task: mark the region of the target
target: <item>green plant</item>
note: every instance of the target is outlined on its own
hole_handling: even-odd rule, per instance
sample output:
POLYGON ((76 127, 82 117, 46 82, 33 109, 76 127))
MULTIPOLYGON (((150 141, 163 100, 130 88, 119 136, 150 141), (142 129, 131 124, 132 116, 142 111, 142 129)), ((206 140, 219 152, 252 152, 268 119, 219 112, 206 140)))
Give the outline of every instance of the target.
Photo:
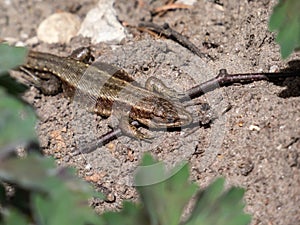
POLYGON ((99 219, 90 207, 88 207, 87 200, 93 196, 102 197, 102 195, 95 193, 89 185, 76 177, 73 170, 66 168, 57 168, 53 159, 47 158, 40 155, 31 154, 27 157, 23 158, 12 157, 1 162, 0 167, 0 180, 6 184, 6 187, 0 183, 0 192, 2 197, 0 201, 2 218, 4 224, 17 224, 11 221, 19 220, 18 225, 31 223, 38 224, 52 225, 69 224, 83 225, 87 223, 96 224, 99 219), (12 189, 13 195, 7 191, 8 187, 12 189))
POLYGON ((276 38, 276 42, 280 45, 281 49, 281 54, 283 58, 287 58, 293 51, 300 47, 300 0, 279 0, 279 3, 275 6, 269 22, 269 29, 272 31, 278 30, 278 33, 276 38))
POLYGON ((13 80, 8 74, 8 70, 22 63, 26 53, 26 49, 22 48, 11 47, 4 44, 0 44, 0 53, 1 57, 0 68, 0 169, 0 224, 17 224, 19 225, 32 223, 37 224, 49 224, 53 225, 66 224, 82 224, 91 223, 96 224, 99 219, 90 207, 86 203, 88 198, 95 196, 102 197, 99 193, 95 193, 89 185, 76 177, 73 170, 64 168, 57 168, 53 159, 46 158, 39 154, 29 154, 28 157, 18 158, 13 154, 17 146, 21 145, 28 146, 29 150, 38 150, 38 146, 34 128, 36 117, 32 108, 18 97, 26 88, 13 80))
POLYGON ((24 144, 24 145, 36 140, 34 126, 36 119, 34 112, 30 106, 26 104, 19 98, 20 94, 26 90, 25 86, 17 83, 9 76, 8 71, 9 69, 13 68, 22 63, 24 58, 26 54, 26 48, 14 48, 4 44, 0 44, 0 54, 1 58, 0 63, 0 133, 0 158, 7 154, 17 146, 17 145, 24 144))
POLYGON ((149 168, 138 170, 134 180, 139 184, 149 182, 148 178, 155 179, 164 181, 153 184, 142 186, 136 186, 142 202, 136 204, 124 201, 123 208, 120 212, 109 212, 105 213, 101 216, 105 222, 104 225, 114 225, 118 224, 129 225, 138 225, 142 224, 147 225, 203 225, 237 225, 248 224, 252 218, 243 212, 244 205, 242 201, 244 190, 240 188, 233 187, 226 191, 223 191, 224 179, 221 177, 204 190, 197 192, 197 186, 188 181, 189 173, 187 164, 175 168, 168 174, 164 168, 164 165, 154 160, 150 155, 146 154, 143 158, 141 166, 149 168), (183 211, 186 205, 191 200, 191 196, 195 196, 195 203, 193 208, 187 219, 182 220, 183 211))

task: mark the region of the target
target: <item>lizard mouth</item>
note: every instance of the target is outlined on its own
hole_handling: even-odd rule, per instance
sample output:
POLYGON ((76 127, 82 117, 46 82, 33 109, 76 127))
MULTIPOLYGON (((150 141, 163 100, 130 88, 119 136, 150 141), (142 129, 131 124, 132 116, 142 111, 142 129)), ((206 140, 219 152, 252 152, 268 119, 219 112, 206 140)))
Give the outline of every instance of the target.
POLYGON ((182 110, 175 115, 177 116, 171 115, 167 115, 163 117, 154 116, 153 118, 148 120, 148 126, 151 128, 174 128, 184 126, 192 123, 193 121, 191 114, 184 110, 182 110))

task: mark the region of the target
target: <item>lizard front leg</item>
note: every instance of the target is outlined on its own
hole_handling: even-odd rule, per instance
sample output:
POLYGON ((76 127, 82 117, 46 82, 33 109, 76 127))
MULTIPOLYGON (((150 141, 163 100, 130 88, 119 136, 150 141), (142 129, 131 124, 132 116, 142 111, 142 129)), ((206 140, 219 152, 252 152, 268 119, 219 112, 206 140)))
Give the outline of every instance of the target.
POLYGON ((133 137, 137 139, 147 139, 148 137, 148 136, 139 131, 137 127, 133 125, 129 122, 127 117, 124 118, 122 117, 119 124, 119 128, 121 129, 122 133, 126 135, 126 136, 133 137))
POLYGON ((149 135, 145 134, 138 130, 139 129, 130 122, 132 122, 128 115, 130 114, 128 113, 124 114, 126 115, 122 115, 119 121, 119 127, 122 132, 124 135, 138 139, 150 139, 151 137, 149 135))

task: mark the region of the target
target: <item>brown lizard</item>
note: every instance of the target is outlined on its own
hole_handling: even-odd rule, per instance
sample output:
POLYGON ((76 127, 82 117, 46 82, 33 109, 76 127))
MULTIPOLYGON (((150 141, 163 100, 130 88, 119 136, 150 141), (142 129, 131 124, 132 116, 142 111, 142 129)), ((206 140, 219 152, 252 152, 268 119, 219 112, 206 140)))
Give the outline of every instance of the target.
MULTIPOLYGON (((77 95, 84 101, 89 111, 94 112, 106 117, 110 116, 113 112, 118 114, 120 122, 119 127, 123 134, 140 139, 143 139, 148 137, 131 124, 135 121, 149 128, 174 128, 188 125, 193 122, 192 116, 179 101, 173 101, 176 95, 172 90, 168 88, 158 78, 150 77, 147 81, 144 88, 135 82, 133 78, 122 69, 106 63, 97 63, 90 65, 82 61, 77 60, 72 57, 62 57, 47 53, 29 51, 26 61, 22 67, 28 69, 36 71, 48 72, 61 80, 69 96, 77 95)), ((39 78, 35 76, 31 76, 31 83, 40 88, 44 93, 46 89, 39 78)))

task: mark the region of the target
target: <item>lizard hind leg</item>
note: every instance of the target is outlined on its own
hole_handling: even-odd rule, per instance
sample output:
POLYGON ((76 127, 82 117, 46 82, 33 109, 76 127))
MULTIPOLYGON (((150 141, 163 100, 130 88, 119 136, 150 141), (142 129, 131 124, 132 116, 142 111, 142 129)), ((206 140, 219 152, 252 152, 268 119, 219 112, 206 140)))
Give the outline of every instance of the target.
POLYGON ((55 95, 61 92, 62 88, 61 81, 57 77, 52 75, 45 72, 36 72, 36 73, 22 66, 18 69, 24 73, 20 79, 25 81, 23 82, 28 84, 25 85, 33 86, 39 89, 43 94, 48 95, 55 95))
POLYGON ((168 87, 159 79, 155 77, 149 77, 146 82, 145 84, 145 88, 150 91, 158 93, 167 98, 175 100, 179 100, 181 98, 187 96, 183 93, 178 92, 173 89, 168 87))

